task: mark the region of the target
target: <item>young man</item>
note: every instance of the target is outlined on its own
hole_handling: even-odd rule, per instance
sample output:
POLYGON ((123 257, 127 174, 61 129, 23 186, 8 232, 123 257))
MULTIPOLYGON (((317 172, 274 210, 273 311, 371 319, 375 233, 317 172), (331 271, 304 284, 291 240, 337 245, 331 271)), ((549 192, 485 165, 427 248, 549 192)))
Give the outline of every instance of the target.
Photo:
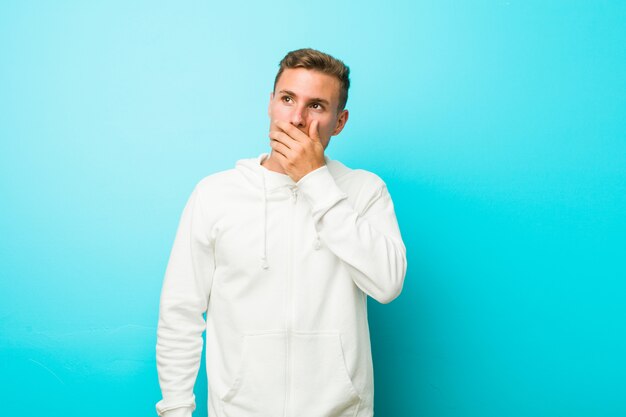
POLYGON ((349 85, 349 69, 341 61, 314 49, 292 50, 281 62, 269 104, 271 153, 237 161, 235 168, 210 175, 197 184, 183 211, 163 283, 157 339, 157 365, 163 398, 156 406, 160 417, 190 417, 195 405, 193 391, 202 352, 202 332, 206 330, 206 362, 209 390, 209 416, 214 417, 371 417, 373 413, 373 373, 367 313, 367 295, 386 304, 401 293, 407 265, 405 251, 391 199, 383 180, 368 171, 351 169, 323 154, 331 137, 340 133, 349 117, 345 107, 349 85))

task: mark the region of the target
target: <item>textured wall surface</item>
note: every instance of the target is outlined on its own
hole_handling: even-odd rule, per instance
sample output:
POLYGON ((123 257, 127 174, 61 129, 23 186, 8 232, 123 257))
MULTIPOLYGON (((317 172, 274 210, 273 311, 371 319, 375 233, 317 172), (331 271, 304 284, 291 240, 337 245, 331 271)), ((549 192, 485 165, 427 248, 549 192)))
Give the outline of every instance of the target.
MULTIPOLYGON (((5 2, 0 10, 0 383, 2 416, 152 416, 159 394, 154 355, 159 295, 163 274, 182 208, 195 183, 207 174, 234 166, 235 160, 268 151, 267 103, 278 61, 290 50, 311 45, 342 58, 353 69, 349 124, 326 150, 331 158, 378 173, 389 185, 408 252, 409 270, 402 295, 390 305, 369 304, 375 368, 377 417, 569 417, 626 415, 626 260, 626 6, 620 1, 502 1, 268 2, 36 1, 5 2)), ((197 386, 198 416, 206 416, 206 377, 201 373, 197 386)))

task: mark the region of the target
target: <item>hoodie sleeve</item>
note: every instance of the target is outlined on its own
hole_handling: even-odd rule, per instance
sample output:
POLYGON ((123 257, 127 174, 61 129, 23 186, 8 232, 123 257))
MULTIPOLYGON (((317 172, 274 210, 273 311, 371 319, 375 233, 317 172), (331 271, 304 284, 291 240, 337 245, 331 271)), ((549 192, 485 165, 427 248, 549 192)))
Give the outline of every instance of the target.
POLYGON ((402 240, 390 195, 384 183, 380 179, 362 212, 355 210, 347 199, 347 195, 338 186, 326 166, 322 166, 301 178, 297 184, 311 206, 311 210, 316 230, 328 248, 350 268, 354 282, 365 293, 381 303, 389 303, 399 295, 402 289, 407 266, 406 249, 402 240))
POLYGON ((181 217, 167 267, 161 292, 156 350, 157 368, 162 398, 156 405, 158 415, 164 417, 190 417, 195 407, 195 399, 193 390, 199 367, 203 343, 202 334, 205 328, 205 321, 203 314, 207 309, 215 262, 212 242, 209 235, 198 187, 196 187, 188 200, 181 217))

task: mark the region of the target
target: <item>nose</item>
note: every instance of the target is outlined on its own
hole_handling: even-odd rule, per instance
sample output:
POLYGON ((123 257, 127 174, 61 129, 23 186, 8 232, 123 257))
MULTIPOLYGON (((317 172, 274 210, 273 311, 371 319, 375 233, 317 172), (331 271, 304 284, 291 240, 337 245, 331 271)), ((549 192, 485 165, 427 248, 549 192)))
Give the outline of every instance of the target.
POLYGON ((306 123, 306 116, 305 112, 306 110, 302 108, 295 108, 292 113, 291 116, 291 121, 290 119, 291 124, 299 128, 301 128, 305 127, 306 123))

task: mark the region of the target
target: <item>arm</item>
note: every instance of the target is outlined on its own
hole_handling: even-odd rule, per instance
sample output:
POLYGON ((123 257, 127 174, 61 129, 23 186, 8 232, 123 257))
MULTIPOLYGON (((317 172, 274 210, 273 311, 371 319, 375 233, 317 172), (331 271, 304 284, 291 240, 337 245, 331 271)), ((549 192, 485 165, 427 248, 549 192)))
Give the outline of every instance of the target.
POLYGON ((212 243, 208 235, 198 189, 196 186, 183 211, 167 267, 161 293, 156 352, 158 376, 163 398, 156 405, 159 416, 168 417, 190 417, 196 405, 193 390, 199 367, 202 348, 202 334, 205 328, 203 314, 207 309, 214 268, 214 257, 212 243))
MULTIPOLYGON (((290 123, 278 120, 272 125, 277 129, 270 132, 270 144, 277 161, 285 172, 295 181, 309 202, 316 230, 328 247, 351 271, 354 282, 363 292, 382 303, 388 303, 397 297, 401 291, 407 267, 406 250, 401 238, 391 199, 382 180, 361 213, 355 210, 347 200, 347 195, 338 187, 324 162, 324 146, 321 142, 318 129, 319 124, 317 120, 311 120, 308 136, 290 123)), ((343 126, 332 134, 338 134, 343 126)))
POLYGON ((402 289, 407 265, 406 250, 400 234, 391 198, 382 180, 361 214, 355 210, 347 200, 347 195, 338 187, 327 166, 323 166, 301 177, 297 184, 311 206, 311 210, 315 226, 321 238, 332 252, 341 259, 351 271, 354 282, 363 292, 382 303, 389 303, 399 295, 402 289))

